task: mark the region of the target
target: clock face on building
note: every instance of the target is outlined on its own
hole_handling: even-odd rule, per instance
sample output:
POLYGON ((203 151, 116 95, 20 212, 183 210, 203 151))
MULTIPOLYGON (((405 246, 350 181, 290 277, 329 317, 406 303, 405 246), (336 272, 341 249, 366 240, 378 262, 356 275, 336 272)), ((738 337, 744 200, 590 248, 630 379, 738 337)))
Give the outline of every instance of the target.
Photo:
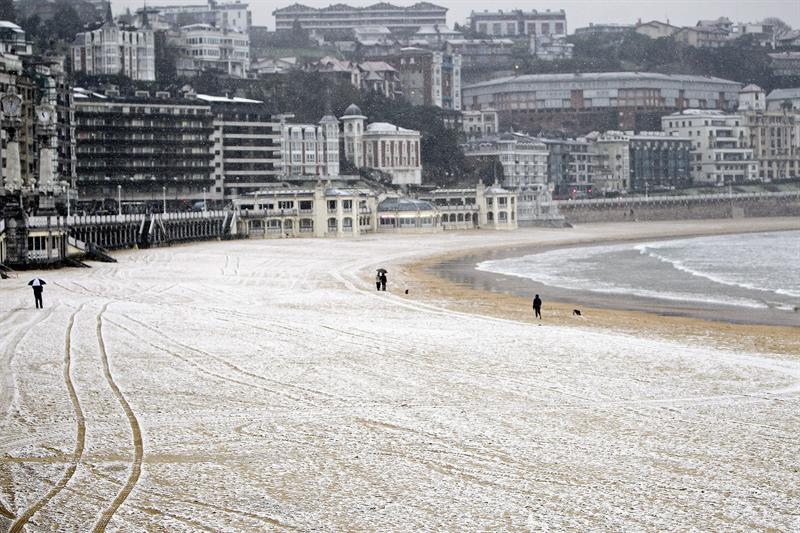
POLYGON ((46 108, 42 108, 37 111, 37 116, 40 123, 45 125, 50 123, 52 116, 52 111, 46 108))
POLYGON ((21 111, 21 98, 16 95, 4 95, 1 101, 3 113, 8 116, 15 117, 19 116, 21 111))

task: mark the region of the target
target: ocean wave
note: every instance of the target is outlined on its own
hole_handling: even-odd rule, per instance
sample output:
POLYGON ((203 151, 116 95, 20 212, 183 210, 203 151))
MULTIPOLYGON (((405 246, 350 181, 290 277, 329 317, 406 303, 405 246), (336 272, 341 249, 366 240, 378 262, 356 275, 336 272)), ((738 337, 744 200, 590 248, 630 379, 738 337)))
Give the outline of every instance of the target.
POLYGON ((513 277, 528 279, 551 287, 605 294, 611 294, 669 301, 744 307, 756 309, 763 309, 772 308, 788 310, 795 310, 788 304, 772 303, 735 297, 717 297, 709 295, 701 295, 693 293, 667 292, 599 283, 595 280, 584 278, 562 278, 506 267, 502 267, 498 264, 504 260, 483 261, 476 266, 477 270, 513 277))

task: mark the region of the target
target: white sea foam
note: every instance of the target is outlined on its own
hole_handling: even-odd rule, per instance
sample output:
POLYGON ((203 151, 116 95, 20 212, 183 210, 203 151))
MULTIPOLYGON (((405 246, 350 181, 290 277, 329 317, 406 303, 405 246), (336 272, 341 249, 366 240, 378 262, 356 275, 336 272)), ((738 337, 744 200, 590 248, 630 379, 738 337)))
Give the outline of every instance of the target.
POLYGON ((794 266, 800 254, 800 232, 783 232, 709 237, 630 244, 621 244, 567 248, 513 258, 485 261, 477 265, 478 270, 528 279, 554 287, 608 294, 617 294, 656 299, 763 309, 769 308, 794 312, 800 293, 800 278, 794 266))

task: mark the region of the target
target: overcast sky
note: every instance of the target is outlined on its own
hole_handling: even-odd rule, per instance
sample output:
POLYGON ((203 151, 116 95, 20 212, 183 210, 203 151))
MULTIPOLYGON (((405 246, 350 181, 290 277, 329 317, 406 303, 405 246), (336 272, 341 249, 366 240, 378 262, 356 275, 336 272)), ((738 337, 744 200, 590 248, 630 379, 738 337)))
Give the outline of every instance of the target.
MULTIPOLYGON (((445 0, 432 2, 449 8, 447 20, 451 28, 454 23, 463 23, 471 11, 521 8, 526 10, 565 9, 570 34, 574 28, 600 22, 634 23, 638 20, 667 19, 674 25, 694 25, 698 20, 726 16, 735 22, 760 20, 765 17, 780 17, 795 28, 800 27, 800 1, 796 0, 563 0, 541 1, 519 0, 445 0)), ((270 29, 274 29, 273 9, 293 4, 296 0, 249 0, 255 25, 267 25, 270 29)), ((355 6, 375 5, 379 0, 306 0, 298 2, 313 7, 324 7, 333 3, 344 3, 355 6)), ((144 4, 144 0, 111 0, 116 14, 125 8, 138 8, 144 4)), ((203 4, 206 0, 148 0, 147 5, 203 4)), ((411 5, 417 0, 393 0, 395 5, 411 5)))

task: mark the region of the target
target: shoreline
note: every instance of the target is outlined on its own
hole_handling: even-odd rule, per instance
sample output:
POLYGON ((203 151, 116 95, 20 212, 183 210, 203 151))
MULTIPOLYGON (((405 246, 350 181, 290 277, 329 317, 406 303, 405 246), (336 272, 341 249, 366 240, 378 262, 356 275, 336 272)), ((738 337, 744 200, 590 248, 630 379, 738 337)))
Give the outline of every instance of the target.
MULTIPOLYGON (((542 322, 534 320, 529 298, 512 289, 508 285, 521 286, 525 292, 564 291, 523 279, 474 269, 477 262, 491 258, 508 257, 563 248, 733 234, 758 233, 772 231, 791 231, 800 229, 800 222, 791 218, 778 219, 747 219, 746 225, 735 219, 721 224, 719 220, 693 221, 673 231, 651 231, 640 223, 625 237, 600 235, 588 238, 570 233, 554 242, 546 239, 510 246, 478 247, 432 256, 403 265, 404 273, 422 289, 422 298, 453 309, 532 323, 619 331, 636 335, 648 335, 693 343, 708 342, 728 348, 795 356, 800 355, 800 337, 797 326, 790 323, 795 314, 788 315, 785 323, 756 323, 731 313, 710 319, 708 315, 716 312, 715 306, 674 306, 642 298, 636 303, 628 296, 574 291, 567 297, 549 297, 544 301, 542 322), (584 317, 572 317, 572 309, 581 308, 584 317), (469 270, 469 280, 458 279, 465 268, 469 270), (453 276, 453 269, 463 270, 453 276)), ((575 229, 600 228, 606 224, 578 225, 575 229)))

